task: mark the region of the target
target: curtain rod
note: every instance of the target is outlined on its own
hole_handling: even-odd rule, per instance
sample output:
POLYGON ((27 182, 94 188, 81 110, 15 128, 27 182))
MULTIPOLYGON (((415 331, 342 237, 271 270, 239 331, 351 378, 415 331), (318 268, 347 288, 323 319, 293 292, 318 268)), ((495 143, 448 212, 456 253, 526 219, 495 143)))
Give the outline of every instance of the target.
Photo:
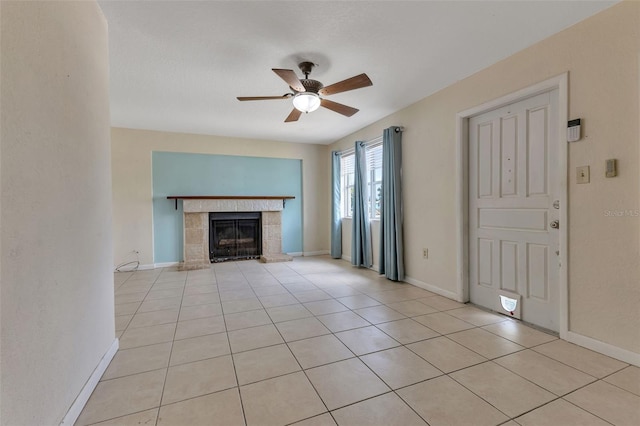
MULTIPOLYGON (((366 147, 367 146, 374 145, 381 143, 382 143, 383 136, 381 135, 365 142, 366 147)), ((343 156, 352 154, 355 152, 355 148, 352 147, 341 151, 337 151, 335 155, 339 155, 343 156)))
MULTIPOLYGON (((349 155, 355 152, 355 148, 350 148, 340 151, 335 151, 335 154, 338 155, 344 156, 345 155, 349 155)), ((383 142, 382 141, 383 137, 382 135, 365 142, 365 145, 372 145, 383 142)), ((402 132, 406 129, 405 128, 404 126, 395 126, 394 131, 397 133, 402 132)))

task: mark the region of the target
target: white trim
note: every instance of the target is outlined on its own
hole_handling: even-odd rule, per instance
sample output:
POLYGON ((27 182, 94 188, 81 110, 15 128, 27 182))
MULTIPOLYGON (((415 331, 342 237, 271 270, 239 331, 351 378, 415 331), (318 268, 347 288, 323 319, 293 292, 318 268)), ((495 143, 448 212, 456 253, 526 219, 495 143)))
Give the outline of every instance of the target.
MULTIPOLYGON (((379 270, 379 265, 375 264, 372 264, 372 266, 365 269, 373 270, 371 271, 378 272, 379 270)), ((351 263, 352 258, 349 256, 343 254, 341 258, 341 259, 351 263)))
POLYGON ((314 256, 329 255, 331 251, 327 250, 318 250, 320 251, 315 251, 303 252, 303 256, 314 256))
POLYGON ((458 250, 456 261, 457 273, 457 283, 456 287, 457 293, 455 299, 460 302, 465 303, 469 301, 469 296, 468 273, 469 269, 468 248, 469 221, 468 218, 468 116, 458 113, 456 117, 456 163, 455 167, 456 171, 456 209, 455 213, 456 227, 456 238, 458 250))
POLYGON ((567 182, 568 164, 568 146, 566 139, 568 100, 568 72, 562 74, 504 96, 463 111, 456 114, 456 217, 457 267, 456 300, 466 303, 469 299, 468 214, 468 121, 473 116, 499 108, 524 99, 557 89, 558 93, 558 164, 560 213, 560 221, 561 225, 559 234, 560 252, 559 260, 560 264, 558 280, 559 292, 559 334, 562 339, 567 339, 568 327, 568 244, 568 186, 567 182))
MULTIPOLYGON (((568 72, 559 75, 528 87, 487 102, 477 106, 458 113, 456 117, 463 118, 467 118, 505 106, 518 101, 551 91, 557 88, 561 88, 563 81, 565 86, 568 82, 568 72)), ((566 121, 565 124, 565 130, 563 142, 566 142, 566 121)))
POLYGON ((560 146, 558 161, 559 181, 558 196, 560 203, 559 218, 561 226, 559 234, 559 249, 560 253, 559 258, 560 265, 558 273, 559 275, 559 303, 560 307, 559 318, 559 334, 561 339, 567 339, 567 335, 569 328, 568 269, 568 230, 569 226, 568 205, 568 167, 569 163, 568 158, 568 142, 566 141, 569 103, 568 94, 568 72, 558 77, 558 111, 559 117, 558 130, 558 142, 560 146))
MULTIPOLYGON (((154 193, 153 188, 153 150, 150 150, 149 155, 149 181, 150 185, 149 192, 151 195, 152 202, 150 203, 151 225, 151 236, 152 240, 151 249, 152 254, 151 259, 153 262, 155 259, 155 229, 154 216, 153 193, 154 193)), ((148 269, 153 269, 152 267, 148 269)), ((140 267, 137 269, 141 269, 140 267)))
POLYGON ((571 331, 566 332, 566 340, 570 342, 605 355, 636 366, 640 367, 640 354, 588 337, 571 331))
POLYGON ((139 270, 150 270, 160 268, 176 266, 180 264, 182 262, 165 262, 163 263, 144 264, 138 265, 140 266, 136 269, 139 270))
POLYGON ((155 264, 142 264, 138 266, 137 270, 148 270, 155 269, 155 264))
POLYGON ((100 379, 106 370, 116 353, 119 347, 119 341, 116 337, 98 364, 71 406, 64 417, 60 425, 73 425, 76 421, 84 408, 89 398, 95 389, 100 379))
POLYGON ((301 257, 303 256, 303 252, 291 252, 289 253, 285 253, 288 255, 294 257, 301 257))
POLYGON ((165 262, 163 263, 154 263, 153 266, 154 270, 156 268, 160 268, 176 266, 182 263, 183 262, 165 262))
POLYGON ((457 294, 433 285, 429 284, 408 276, 405 276, 404 281, 405 282, 424 289, 432 292, 442 296, 456 301, 460 301, 457 294))

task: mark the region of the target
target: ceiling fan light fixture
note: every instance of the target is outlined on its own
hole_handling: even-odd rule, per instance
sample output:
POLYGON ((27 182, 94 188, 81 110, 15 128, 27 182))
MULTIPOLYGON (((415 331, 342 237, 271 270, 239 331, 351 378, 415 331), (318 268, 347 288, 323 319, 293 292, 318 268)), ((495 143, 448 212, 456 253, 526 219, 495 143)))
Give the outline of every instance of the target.
POLYGON ((293 106, 298 110, 305 113, 312 112, 318 109, 321 103, 321 101, 317 93, 309 92, 302 92, 295 95, 293 99, 293 106))

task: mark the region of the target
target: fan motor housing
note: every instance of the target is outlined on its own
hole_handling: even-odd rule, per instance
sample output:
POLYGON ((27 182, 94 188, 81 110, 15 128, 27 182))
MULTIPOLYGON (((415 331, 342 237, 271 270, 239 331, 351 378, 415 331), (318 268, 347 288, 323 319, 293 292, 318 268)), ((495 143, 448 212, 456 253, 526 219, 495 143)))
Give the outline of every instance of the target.
POLYGON ((322 83, 316 80, 312 79, 300 79, 300 81, 305 88, 306 92, 316 93, 317 94, 324 86, 322 83))

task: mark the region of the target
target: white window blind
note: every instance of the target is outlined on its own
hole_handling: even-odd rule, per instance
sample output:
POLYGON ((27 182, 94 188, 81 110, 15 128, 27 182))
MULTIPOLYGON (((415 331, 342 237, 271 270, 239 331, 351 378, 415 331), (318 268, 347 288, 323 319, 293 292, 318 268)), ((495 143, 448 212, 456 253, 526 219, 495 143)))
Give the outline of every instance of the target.
POLYGON ((342 155, 341 160, 341 174, 344 175, 352 174, 354 173, 355 165, 355 154, 353 153, 349 153, 351 154, 342 155))
POLYGON ((354 151, 349 153, 343 153, 341 160, 341 208, 343 217, 352 217, 353 211, 354 183, 355 159, 355 155, 354 151))
POLYGON ((368 143, 366 154, 368 178, 369 181, 368 190, 369 214, 371 219, 376 219, 380 217, 382 181, 382 141, 381 138, 368 143))
MULTIPOLYGON (((369 206, 369 214, 371 219, 380 218, 380 204, 382 172, 382 136, 367 142, 366 146, 365 159, 367 169, 368 185, 366 197, 366 201, 369 206)), ((343 152, 341 159, 341 202, 343 217, 352 217, 353 212, 354 190, 355 154, 353 150, 343 152)))
POLYGON ((366 153, 367 164, 368 170, 381 169, 382 167, 382 144, 381 142, 374 145, 368 145, 366 153))

